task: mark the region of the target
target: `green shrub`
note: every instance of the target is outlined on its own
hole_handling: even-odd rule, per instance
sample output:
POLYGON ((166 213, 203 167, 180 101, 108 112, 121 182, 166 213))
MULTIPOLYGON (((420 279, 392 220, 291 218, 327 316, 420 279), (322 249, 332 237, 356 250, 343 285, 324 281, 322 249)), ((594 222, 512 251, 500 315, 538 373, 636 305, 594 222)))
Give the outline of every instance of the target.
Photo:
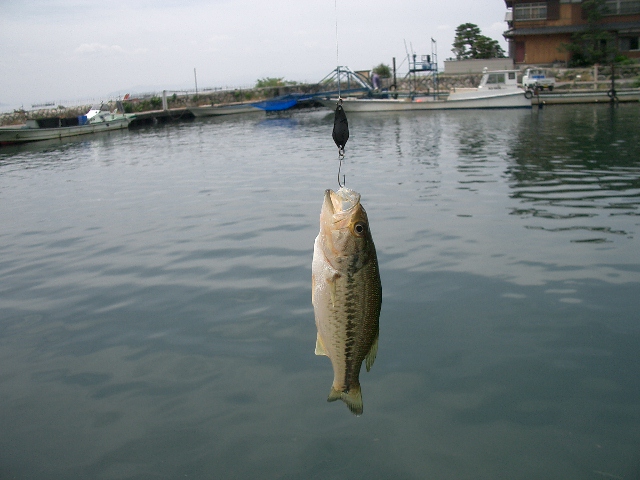
POLYGON ((292 86, 297 85, 297 82, 284 80, 284 77, 275 78, 269 77, 258 79, 256 82, 255 88, 268 88, 273 87, 292 86))
POLYGON ((624 55, 620 54, 614 58, 614 62, 618 65, 633 65, 635 62, 631 59, 624 55))
POLYGON ((390 78, 392 73, 391 74, 391 70, 389 66, 382 63, 372 69, 373 74, 377 74, 382 78, 390 78))

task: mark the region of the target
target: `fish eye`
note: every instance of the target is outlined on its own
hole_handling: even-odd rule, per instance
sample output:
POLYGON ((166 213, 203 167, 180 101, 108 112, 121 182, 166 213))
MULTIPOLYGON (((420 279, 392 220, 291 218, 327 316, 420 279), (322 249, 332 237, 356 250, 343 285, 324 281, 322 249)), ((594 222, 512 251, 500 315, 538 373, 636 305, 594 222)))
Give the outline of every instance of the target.
POLYGON ((366 223, 362 222, 358 222, 354 225, 353 230, 355 235, 358 236, 363 236, 367 229, 367 227, 366 223))

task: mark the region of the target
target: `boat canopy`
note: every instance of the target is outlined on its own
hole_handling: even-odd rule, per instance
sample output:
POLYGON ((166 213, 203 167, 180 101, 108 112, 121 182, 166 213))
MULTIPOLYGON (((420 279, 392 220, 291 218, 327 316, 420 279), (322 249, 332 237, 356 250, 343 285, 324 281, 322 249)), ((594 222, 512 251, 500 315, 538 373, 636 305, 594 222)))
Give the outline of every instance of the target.
POLYGON ((485 70, 478 89, 487 88, 492 89, 494 88, 517 87, 517 75, 518 71, 513 70, 487 71, 485 70))
POLYGON ((110 112, 111 111, 108 104, 104 103, 98 103, 100 104, 96 104, 91 107, 91 110, 95 110, 101 112, 110 112))

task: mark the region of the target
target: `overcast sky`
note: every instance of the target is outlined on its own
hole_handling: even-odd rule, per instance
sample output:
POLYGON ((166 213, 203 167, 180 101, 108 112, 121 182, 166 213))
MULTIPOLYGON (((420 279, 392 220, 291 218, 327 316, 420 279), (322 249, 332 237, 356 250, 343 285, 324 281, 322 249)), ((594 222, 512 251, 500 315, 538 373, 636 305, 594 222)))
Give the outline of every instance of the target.
MULTIPOLYGON (((398 65, 406 58, 404 41, 418 54, 431 54, 430 38, 437 40, 439 63, 450 57, 455 28, 460 24, 470 22, 478 25, 484 34, 499 41, 506 51, 506 44, 501 34, 507 27, 504 20, 506 8, 503 0, 420 1, 416 0, 101 0, 0 0, 0 104, 30 108, 31 104, 45 102, 68 103, 74 100, 107 98, 117 93, 194 88, 194 67, 197 71, 198 87, 253 86, 258 78, 279 77, 300 82, 317 82, 336 67, 336 1, 338 18, 339 63, 355 70, 368 70, 381 63, 390 65, 394 56, 398 65)), ((406 72, 406 60, 399 72, 406 72)))

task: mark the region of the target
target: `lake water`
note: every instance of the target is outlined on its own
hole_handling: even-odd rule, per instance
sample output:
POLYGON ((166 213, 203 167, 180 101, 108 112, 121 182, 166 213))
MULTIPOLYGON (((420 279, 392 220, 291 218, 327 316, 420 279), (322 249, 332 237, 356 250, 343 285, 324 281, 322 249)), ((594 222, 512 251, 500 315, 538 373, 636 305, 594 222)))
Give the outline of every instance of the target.
POLYGON ((311 300, 311 261, 324 189, 337 188, 338 152, 331 138, 332 113, 312 110, 276 117, 253 115, 181 123, 0 150, 0 479, 165 479, 188 478, 332 479, 357 478, 444 479, 639 479, 640 471, 640 105, 548 107, 542 110, 469 111, 349 116, 351 134, 343 167, 347 186, 361 192, 378 252, 383 289, 379 353, 371 372, 361 372, 364 414, 355 418, 341 402, 326 403, 333 376, 328 358, 313 355, 316 335, 311 300))

